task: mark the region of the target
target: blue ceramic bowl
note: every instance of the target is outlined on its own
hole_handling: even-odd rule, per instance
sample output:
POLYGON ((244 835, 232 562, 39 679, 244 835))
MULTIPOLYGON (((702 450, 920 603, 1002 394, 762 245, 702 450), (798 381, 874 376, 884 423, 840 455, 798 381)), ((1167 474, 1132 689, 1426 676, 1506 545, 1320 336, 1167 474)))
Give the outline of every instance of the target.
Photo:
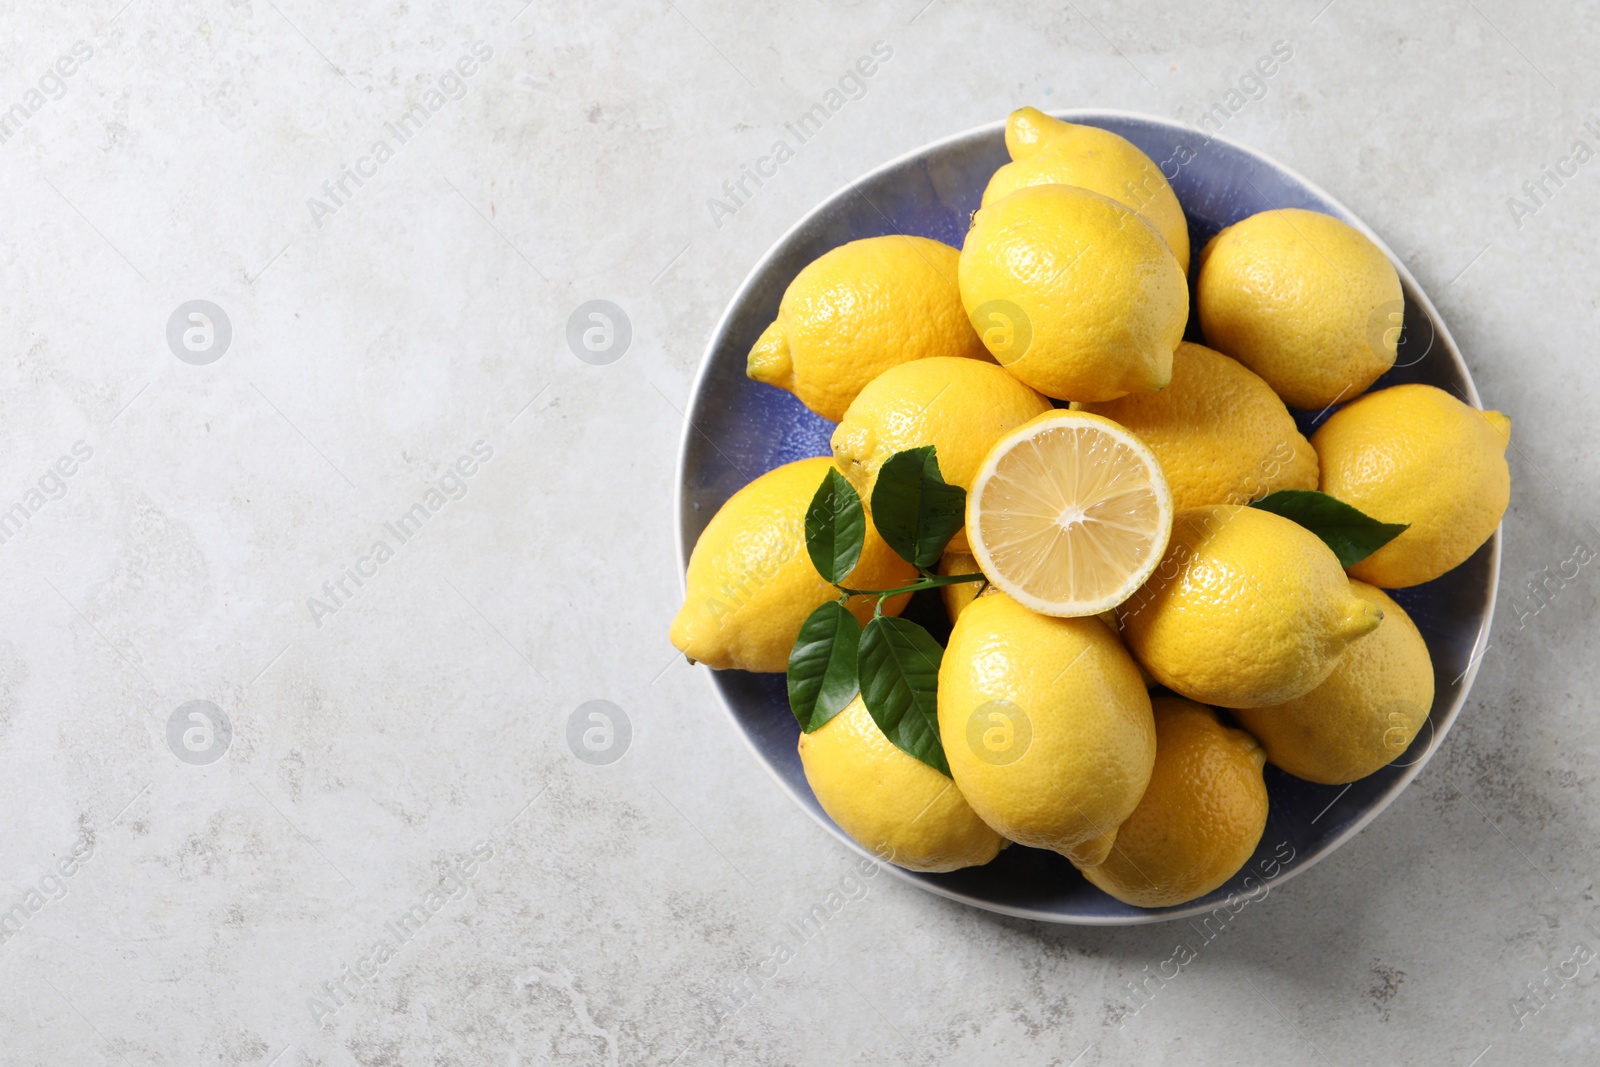
MULTIPOLYGON (((796 459, 828 454, 833 424, 812 413, 785 391, 748 380, 744 372, 747 351, 776 314, 784 288, 806 264, 830 249, 855 239, 894 233, 925 236, 960 247, 989 177, 1008 160, 1000 123, 947 138, 883 165, 824 201, 779 240, 744 281, 712 335, 693 392, 680 458, 678 545, 683 564, 708 520, 735 491, 764 472, 796 459)), ((1465 699, 1487 640, 1501 556, 1499 532, 1470 559, 1437 581, 1393 594, 1418 624, 1432 655, 1437 692, 1429 720, 1408 752, 1391 765, 1346 787, 1314 785, 1267 766, 1270 813, 1257 853, 1229 883, 1199 900, 1167 909, 1139 909, 1117 901, 1086 882, 1063 856, 1013 845, 988 865, 941 875, 892 870, 931 892, 997 912, 1051 922, 1106 925, 1140 923, 1203 914, 1260 895, 1327 856, 1381 812, 1415 776, 1443 740, 1465 699)), ((1300 207, 1330 214, 1361 230, 1389 255, 1404 286, 1406 326, 1395 366, 1373 388, 1416 381, 1444 388, 1475 407, 1481 405, 1467 368, 1431 302, 1381 239, 1339 202, 1298 174, 1246 147, 1158 118, 1128 112, 1058 111, 1058 117, 1109 129, 1129 139, 1164 168, 1187 215, 1195 255, 1218 229, 1268 208, 1300 207)), ((869 855, 831 822, 807 786, 796 749, 798 734, 781 675, 725 671, 709 674, 735 725, 756 755, 799 806, 862 856, 869 855)), ((943 618, 934 600, 911 608, 933 629, 943 618)), ((1307 434, 1324 414, 1295 413, 1307 434)), ((1191 315, 1190 338, 1200 339, 1191 315)))

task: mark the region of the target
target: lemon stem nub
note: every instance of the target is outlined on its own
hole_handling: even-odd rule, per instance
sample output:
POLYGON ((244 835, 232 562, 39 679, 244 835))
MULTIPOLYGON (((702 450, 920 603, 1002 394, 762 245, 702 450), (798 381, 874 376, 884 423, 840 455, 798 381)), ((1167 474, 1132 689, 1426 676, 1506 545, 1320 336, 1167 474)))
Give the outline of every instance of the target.
POLYGON ((1029 106, 1014 110, 1008 117, 1005 136, 1008 152, 1013 160, 1025 158, 1034 154, 1051 134, 1069 128, 1069 124, 1048 115, 1036 108, 1029 106))
POLYGON ((787 336, 779 321, 776 320, 763 331, 747 357, 747 376, 755 381, 786 388, 792 385, 793 365, 787 336))
POLYGON ((1384 617, 1382 608, 1375 603, 1357 598, 1350 606, 1343 629, 1354 638, 1371 632, 1377 629, 1384 617))
POLYGON ((1502 438, 1508 443, 1511 431, 1511 421, 1509 417, 1498 411, 1484 411, 1483 415, 1497 435, 1502 438))

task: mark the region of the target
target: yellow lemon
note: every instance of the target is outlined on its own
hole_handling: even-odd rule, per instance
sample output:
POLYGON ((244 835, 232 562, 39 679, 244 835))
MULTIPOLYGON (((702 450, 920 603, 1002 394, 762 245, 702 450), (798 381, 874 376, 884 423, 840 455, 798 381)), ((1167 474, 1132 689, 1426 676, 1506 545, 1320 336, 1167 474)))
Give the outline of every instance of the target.
POLYGON ((1326 679, 1349 644, 1378 628, 1382 610, 1353 593, 1335 554, 1315 535, 1287 518, 1251 507, 1215 505, 1178 512, 1165 557, 1145 586, 1117 610, 1128 647, 1159 683, 1196 701, 1233 708, 1277 705, 1307 692, 1326 679))
POLYGON ((1322 491, 1385 523, 1409 523, 1409 528, 1349 569, 1353 576, 1384 588, 1403 588, 1430 581, 1464 562, 1493 535, 1509 502, 1510 474, 1505 456, 1511 429, 1510 418, 1498 412, 1476 410, 1436 387, 1408 383, 1368 394, 1335 412, 1313 435, 1312 442, 1320 457, 1322 491))
POLYGON ((1162 557, 1172 525, 1173 505, 1160 465, 1147 447, 1119 424, 1089 412, 1051 410, 1002 437, 987 454, 968 494, 966 527, 970 548, 984 574, 1011 597, 1032 610, 1063 617, 1095 615, 1116 607, 1144 583, 1162 557))
POLYGON ((1171 383, 1158 393, 1134 394, 1108 402, 1081 405, 1082 409, 1106 416, 1132 431, 1155 454, 1166 477, 1176 509, 1212 504, 1244 504, 1280 489, 1317 489, 1318 477, 1317 454, 1300 432, 1282 401, 1262 379, 1236 361, 1204 346, 1184 341, 1174 353, 1171 383))
POLYGON ((1107 196, 1144 215, 1162 236, 1185 273, 1190 263, 1190 246, 1187 222, 1175 193, 1157 165, 1130 141, 1105 129, 1062 121, 1029 106, 1012 112, 1008 119, 1006 139, 1013 161, 997 170, 986 187, 982 202, 984 206, 1024 187, 1042 184, 1077 186, 1107 196))
POLYGON ((1403 294, 1397 272, 1383 252, 1361 232, 1331 216, 1303 209, 1282 209, 1258 213, 1222 230, 1201 250, 1196 299, 1201 327, 1208 344, 1258 373, 1292 407, 1315 410, 1358 395, 1395 363, 1403 294))
POLYGON ((1268 814, 1268 794, 1263 778, 1264 752, 1249 734, 1223 725, 1211 709, 1179 697, 1160 697, 1153 701, 1156 736, 1156 756, 1150 783, 1136 809, 1118 829, 1114 847, 1102 864, 1080 868, 1088 881, 1122 902, 1145 908, 1170 907, 1201 897, 1227 882, 1249 859, 1259 842, 1268 814))
POLYGON ((945 244, 921 237, 892 235, 856 240, 827 252, 804 268, 785 290, 776 319, 760 336, 747 358, 748 377, 793 392, 810 410, 837 422, 864 386, 879 374, 896 365, 931 356, 991 359, 966 318, 958 287, 958 251, 945 244))
POLYGON ((1099 863, 1110 849, 1118 825, 1133 811, 1146 786, 1155 755, 1155 735, 1149 699, 1134 662, 1112 631, 1096 618, 1058 619, 1031 612, 1005 595, 981 596, 967 605, 954 625, 939 672, 938 713, 941 741, 957 786, 980 817, 1006 838, 1027 845, 1054 850, 1079 863, 1099 863))
MULTIPOLYGON (((804 515, 832 463, 824 457, 788 463, 757 478, 731 497, 709 522, 696 544, 687 568, 687 596, 671 625, 670 640, 689 657, 716 669, 779 672, 786 670, 789 653, 806 617, 820 605, 839 593, 822 579, 811 562, 805 546, 804 515)), ((878 535, 869 518, 860 561, 846 580, 857 589, 894 589, 915 579, 915 569, 898 557, 878 535)), ((871 618, 873 601, 857 597, 848 606, 863 624, 871 618)), ((885 614, 898 614, 910 596, 902 595, 885 602, 885 614)))
MULTIPOLYGON (((945 357, 931 357, 891 368, 871 381, 850 406, 831 438, 836 465, 868 505, 880 466, 896 452, 934 444, 942 478, 950 484, 968 488, 988 450, 1003 434, 1050 409, 1048 401, 992 363, 945 357)), ((958 551, 966 547, 965 535, 959 532, 950 544, 958 551)))
MULTIPOLYGON (((955 622, 964 608, 980 595, 991 595, 999 592, 998 588, 988 582, 969 582, 943 586, 939 591, 951 623, 955 622)), ((937 573, 942 576, 968 575, 981 573, 974 557, 966 552, 946 551, 939 562, 937 573)))
POLYGON ((1367 776, 1405 753, 1429 714, 1434 695, 1434 675, 1427 645, 1409 616, 1379 588, 1352 580, 1351 591, 1382 609, 1384 619, 1374 633, 1349 648, 1327 679, 1310 692, 1281 705, 1235 711, 1236 719, 1263 744, 1269 761, 1293 775, 1321 784, 1344 784, 1367 776))
POLYGON ((1024 187, 977 210, 959 259, 960 290, 968 315, 987 348, 1009 372, 1041 393, 1059 399, 1092 402, 1165 387, 1171 375, 1172 354, 1183 333, 1188 313, 1188 289, 1184 274, 1161 235, 1145 217, 1109 197, 1077 187, 1051 184, 1024 187))
POLYGON ((951 779, 895 746, 882 732, 858 696, 845 709, 814 732, 801 734, 798 749, 805 776, 822 808, 850 837, 880 858, 911 870, 941 872, 987 863, 997 855, 1003 840, 975 814, 951 779))

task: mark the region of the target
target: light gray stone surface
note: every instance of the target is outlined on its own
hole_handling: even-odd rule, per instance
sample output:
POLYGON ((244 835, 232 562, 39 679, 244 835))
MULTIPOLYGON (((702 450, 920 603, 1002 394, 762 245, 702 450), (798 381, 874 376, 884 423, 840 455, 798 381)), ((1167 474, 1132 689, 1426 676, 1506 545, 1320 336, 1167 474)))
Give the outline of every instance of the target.
POLYGON ((1151 1064, 1592 1064, 1600 979, 1576 945, 1596 948, 1596 569, 1556 583, 1542 608, 1525 587, 1596 532, 1595 248, 1600 162, 1586 163, 1529 216, 1506 203, 1592 133, 1600 32, 1591 11, 1474 0, 1420 6, 1353 0, 1285 5, 911 2, 391 3, 331 7, 298 0, 110 0, 62 5, 9 2, 0 49, 0 107, 32 111, 0 146, 0 506, 41 504, 0 548, 0 909, 23 908, 0 949, 0 1061, 9 1064, 1151 1064), (1469 705, 1437 758, 1389 811, 1336 855, 1246 911, 1146 1001, 1130 990, 1193 933, 1168 925, 1119 930, 1052 928, 971 911, 884 876, 859 880, 854 858, 791 805, 737 739, 705 680, 665 640, 679 590, 671 520, 680 413, 708 331, 747 268, 796 217, 838 186, 889 157, 1023 105, 1114 107, 1197 121, 1280 40, 1294 55, 1222 128, 1313 177, 1383 234, 1442 308, 1488 402, 1515 419, 1514 488, 1496 633, 1469 705), (881 40, 894 55, 736 214, 715 221, 707 202, 881 40), (581 363, 564 341, 568 315, 588 299, 613 300, 632 322, 632 345, 610 366, 581 363), (587 700, 613 701, 632 725, 623 759, 591 766, 567 746, 568 717, 587 700), (165 334, 175 308, 213 300, 232 324, 230 347, 206 366, 176 359, 165 334), (167 739, 176 708, 209 700, 232 725, 228 751, 214 763, 167 739), (385 531, 481 441, 493 453, 407 544, 385 531), (460 86, 405 144, 385 129, 431 89, 460 86), (307 601, 358 564, 371 575, 328 614, 307 601), (834 891, 847 902, 808 940, 790 929, 834 891), (321 187, 358 163, 373 176, 333 201, 321 187), (458 84, 440 80, 478 41, 489 54, 458 84), (386 926, 419 904, 428 920, 399 944, 386 926), (48 473, 77 444, 93 453, 58 483, 48 473), (59 83, 44 75, 75 48, 90 55, 59 83), (360 562, 381 537, 393 558, 360 562), (360 164, 380 138, 393 158, 360 164))

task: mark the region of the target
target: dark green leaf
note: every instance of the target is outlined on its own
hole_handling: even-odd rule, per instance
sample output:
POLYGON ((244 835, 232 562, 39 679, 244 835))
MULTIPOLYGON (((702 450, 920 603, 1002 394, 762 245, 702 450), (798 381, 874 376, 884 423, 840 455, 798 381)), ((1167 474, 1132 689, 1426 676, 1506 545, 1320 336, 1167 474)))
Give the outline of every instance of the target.
POLYGON ((858 692, 857 669, 861 627, 855 616, 838 601, 830 601, 818 607, 804 622, 789 657, 787 683, 790 707, 805 733, 810 733, 822 726, 846 707, 858 692))
POLYGON ((871 500, 874 524, 879 533, 896 553, 919 568, 930 568, 937 563, 951 537, 964 526, 966 493, 961 487, 947 484, 942 477, 934 447, 930 445, 896 453, 880 467, 871 500))
POLYGON ((862 698, 869 712, 881 730, 896 746, 949 777, 950 772, 940 739, 937 712, 938 673, 943 649, 925 629, 914 623, 894 617, 876 617, 867 626, 861 635, 859 659, 862 698))
POLYGON ((860 498, 854 489, 837 469, 830 469, 812 499, 805 517, 805 530, 807 551, 819 574, 830 583, 841 583, 854 568, 859 559, 865 536, 866 522, 860 498))
POLYGON ((1342 566, 1347 568, 1361 561, 1408 528, 1407 524, 1382 523, 1334 497, 1312 490, 1280 490, 1252 503, 1253 507, 1286 517, 1314 533, 1333 550, 1342 566))

